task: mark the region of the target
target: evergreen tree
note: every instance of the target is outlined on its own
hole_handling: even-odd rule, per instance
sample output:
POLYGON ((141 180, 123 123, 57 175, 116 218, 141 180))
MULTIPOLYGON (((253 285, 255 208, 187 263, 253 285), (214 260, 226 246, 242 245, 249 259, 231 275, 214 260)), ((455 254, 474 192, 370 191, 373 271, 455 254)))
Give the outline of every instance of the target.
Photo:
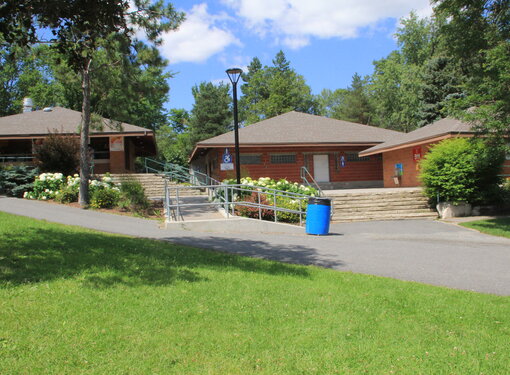
POLYGON ((352 78, 351 85, 345 94, 343 103, 338 112, 336 118, 343 120, 364 124, 369 124, 372 116, 372 110, 370 100, 367 91, 367 85, 366 80, 361 78, 356 72, 352 78))
POLYGON ((290 62, 287 60, 283 51, 279 51, 273 60, 273 65, 261 68, 259 60, 255 58, 250 65, 246 75, 247 81, 242 87, 243 95, 240 102, 241 112, 243 120, 248 124, 279 115, 293 110, 315 114, 319 113, 319 106, 309 87, 302 76, 296 73, 290 66, 290 62))
POLYGON ((423 83, 420 89, 420 98, 422 102, 422 107, 420 117, 419 126, 424 126, 444 117, 443 110, 448 100, 453 98, 462 96, 461 89, 459 88, 460 80, 458 72, 455 69, 455 65, 451 58, 440 56, 429 59, 425 64, 422 78, 423 83))
POLYGON ((225 84, 214 85, 210 82, 203 82, 199 85, 193 87, 192 91, 195 101, 191 113, 189 122, 190 140, 193 145, 200 141, 222 134, 232 129, 232 113, 230 108, 231 100, 229 93, 229 85, 225 84))

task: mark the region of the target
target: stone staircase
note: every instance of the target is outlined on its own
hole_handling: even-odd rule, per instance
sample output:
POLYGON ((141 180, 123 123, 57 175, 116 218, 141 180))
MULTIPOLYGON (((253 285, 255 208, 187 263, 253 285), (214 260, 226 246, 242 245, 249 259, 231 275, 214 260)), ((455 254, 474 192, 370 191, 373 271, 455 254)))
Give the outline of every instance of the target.
POLYGON ((427 198, 423 194, 420 188, 414 189, 366 189, 342 191, 341 190, 329 191, 325 191, 324 195, 332 199, 333 211, 332 222, 342 222, 378 220, 419 219, 428 218, 433 219, 437 218, 437 212, 429 207, 427 198))
MULTIPOLYGON (((127 180, 135 180, 141 183, 144 188, 148 198, 153 199, 163 198, 164 196, 165 181, 163 175, 157 174, 142 173, 140 174, 111 174, 110 176, 115 183, 120 183, 127 180)), ((181 196, 193 196, 206 195, 207 192, 196 189, 188 189, 184 187, 178 190, 181 196)), ((173 181, 168 181, 169 185, 174 186, 186 186, 183 184, 179 184, 173 181)), ((175 191, 171 191, 172 196, 175 196, 175 191)))

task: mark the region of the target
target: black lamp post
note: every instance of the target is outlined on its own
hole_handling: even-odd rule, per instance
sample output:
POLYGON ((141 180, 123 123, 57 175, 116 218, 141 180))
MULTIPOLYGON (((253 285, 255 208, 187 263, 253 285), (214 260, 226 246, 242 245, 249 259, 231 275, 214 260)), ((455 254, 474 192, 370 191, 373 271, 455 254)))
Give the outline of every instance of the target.
POLYGON ((238 127, 238 120, 237 97, 237 84, 243 71, 239 68, 232 68, 225 70, 233 86, 233 101, 234 123, 235 145, 236 176, 237 184, 240 184, 241 177, 240 168, 239 139, 238 127))

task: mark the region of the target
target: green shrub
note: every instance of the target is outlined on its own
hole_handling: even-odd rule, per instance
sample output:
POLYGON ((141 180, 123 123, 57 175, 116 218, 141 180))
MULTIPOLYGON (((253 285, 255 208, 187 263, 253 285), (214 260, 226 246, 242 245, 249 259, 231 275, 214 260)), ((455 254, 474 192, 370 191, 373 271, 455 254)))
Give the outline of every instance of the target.
POLYGON ((121 183, 120 190, 120 194, 119 207, 134 212, 138 213, 143 215, 148 213, 151 205, 146 195, 143 187, 138 181, 132 180, 126 180, 121 183))
POLYGON ((424 186, 426 195, 434 201, 439 194, 440 201, 449 201, 455 203, 465 202, 472 203, 488 203, 492 200, 501 180, 498 176, 500 172, 504 158, 504 151, 497 147, 490 147, 480 140, 476 139, 455 138, 442 141, 433 147, 420 163, 421 170, 420 179, 424 186))
POLYGON ((91 190, 90 197, 90 206, 93 208, 111 208, 116 207, 119 201, 120 195, 120 191, 116 188, 107 188, 101 187, 103 188, 98 188, 91 190))
POLYGON ((32 166, 21 166, 10 166, 0 170, 0 192, 9 196, 22 197, 27 192, 31 191, 33 187, 34 178, 39 174, 38 169, 32 166))
POLYGON ((65 203, 77 202, 78 201, 79 193, 79 188, 78 186, 66 185, 58 192, 55 198, 58 202, 65 203))

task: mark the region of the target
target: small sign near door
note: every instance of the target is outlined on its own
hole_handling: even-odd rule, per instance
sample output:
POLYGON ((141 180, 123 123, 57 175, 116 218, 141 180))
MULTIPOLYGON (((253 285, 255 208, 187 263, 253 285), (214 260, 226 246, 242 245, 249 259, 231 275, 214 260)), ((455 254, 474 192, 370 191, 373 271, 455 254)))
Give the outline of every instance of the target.
POLYGON ((233 170, 234 168, 234 166, 232 160, 232 156, 229 151, 228 148, 225 148, 225 150, 222 156, 222 162, 220 165, 220 170, 222 171, 233 170))
POLYGON ((112 136, 114 137, 110 137, 110 146, 109 144, 110 151, 124 151, 124 146, 123 137, 121 136, 112 136))

